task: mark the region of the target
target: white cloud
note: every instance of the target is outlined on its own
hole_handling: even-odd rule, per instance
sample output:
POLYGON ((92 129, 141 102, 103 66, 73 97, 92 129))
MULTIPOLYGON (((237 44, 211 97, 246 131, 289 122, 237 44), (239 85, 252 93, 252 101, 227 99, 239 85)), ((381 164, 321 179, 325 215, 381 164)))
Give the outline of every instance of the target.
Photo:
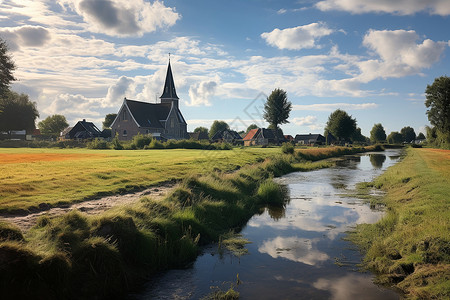
POLYGON ((441 56, 447 45, 447 42, 437 42, 427 39, 418 44, 416 42, 419 37, 415 31, 395 30, 396 31, 382 30, 383 31, 370 30, 364 37, 363 44, 381 58, 361 61, 357 64, 362 73, 357 78, 362 82, 368 82, 377 78, 402 77, 420 73, 422 69, 429 68, 435 63, 439 61, 441 56))
POLYGON ((172 8, 166 7, 162 2, 158 1, 151 3, 140 0, 121 1, 119 0, 61 0, 60 3, 68 6, 79 14, 87 22, 89 31, 103 33, 115 36, 141 36, 147 32, 152 32, 159 28, 169 27, 174 25, 181 16, 172 8))
POLYGON ((278 10, 277 13, 277 14, 282 15, 280 14, 284 14, 288 11, 286 9, 282 8, 278 10))
POLYGON ((270 32, 265 32, 261 34, 261 37, 266 40, 269 45, 282 49, 297 50, 308 48, 320 48, 320 45, 317 45, 317 41, 322 37, 329 35, 335 31, 329 28, 325 23, 319 22, 321 23, 312 23, 307 25, 299 26, 292 28, 288 28, 281 30, 277 28, 270 32))
POLYGON ((347 103, 330 103, 326 104, 322 104, 300 105, 293 105, 293 110, 299 110, 320 111, 333 111, 337 109, 350 110, 358 110, 373 109, 378 107, 379 106, 375 103, 363 103, 359 104, 347 103))
POLYGON ((432 14, 445 16, 450 15, 450 2, 447 0, 431 0, 427 1, 419 0, 379 0, 375 1, 371 0, 324 0, 317 3, 315 6, 319 9, 323 11, 337 10, 346 11, 357 14, 373 12, 380 13, 387 13, 403 15, 411 15, 423 11, 432 14))
POLYGON ((186 105, 195 106, 200 106, 202 105, 209 106, 211 105, 210 100, 211 97, 213 97, 216 91, 218 84, 217 82, 213 81, 203 81, 192 85, 189 89, 189 96, 191 101, 186 105))
POLYGON ((135 95, 133 92, 135 89, 134 80, 125 76, 121 76, 117 82, 109 87, 105 100, 101 103, 105 106, 118 106, 126 96, 129 98, 135 95))
POLYGON ((309 115, 309 116, 304 117, 296 118, 293 119, 292 122, 299 126, 311 125, 317 122, 317 118, 318 117, 309 115))

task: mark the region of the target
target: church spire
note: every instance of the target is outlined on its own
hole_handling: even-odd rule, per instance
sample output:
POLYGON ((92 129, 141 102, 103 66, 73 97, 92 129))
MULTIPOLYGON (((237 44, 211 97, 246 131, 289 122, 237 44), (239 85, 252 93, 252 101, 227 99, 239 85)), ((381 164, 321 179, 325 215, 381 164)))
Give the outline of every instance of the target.
POLYGON ((166 99, 177 100, 179 99, 176 93, 171 67, 170 62, 170 55, 169 57, 169 62, 166 77, 164 88, 163 92, 160 98, 161 100, 166 99))

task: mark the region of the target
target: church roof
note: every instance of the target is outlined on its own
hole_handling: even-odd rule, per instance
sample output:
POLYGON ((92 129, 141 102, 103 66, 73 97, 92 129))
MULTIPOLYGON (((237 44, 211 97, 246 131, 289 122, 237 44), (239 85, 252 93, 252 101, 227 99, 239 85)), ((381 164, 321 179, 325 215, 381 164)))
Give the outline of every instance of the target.
POLYGON ((160 98, 163 99, 179 99, 176 93, 176 91, 172 73, 170 62, 170 59, 169 62, 166 76, 164 88, 163 93, 160 98))
POLYGON ((169 114, 171 107, 171 103, 160 103, 156 104, 126 99, 126 104, 130 111, 137 124, 141 127, 145 127, 164 128, 164 125, 160 122, 166 120, 169 114))

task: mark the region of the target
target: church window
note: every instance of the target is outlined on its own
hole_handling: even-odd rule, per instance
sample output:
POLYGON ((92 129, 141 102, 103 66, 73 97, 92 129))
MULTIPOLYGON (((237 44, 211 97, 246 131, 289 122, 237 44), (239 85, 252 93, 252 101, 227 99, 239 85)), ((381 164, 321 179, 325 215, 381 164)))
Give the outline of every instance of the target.
POLYGON ((127 136, 127 130, 123 130, 123 136, 127 136))
POLYGON ((122 117, 123 120, 127 120, 127 115, 126 110, 123 110, 122 117))

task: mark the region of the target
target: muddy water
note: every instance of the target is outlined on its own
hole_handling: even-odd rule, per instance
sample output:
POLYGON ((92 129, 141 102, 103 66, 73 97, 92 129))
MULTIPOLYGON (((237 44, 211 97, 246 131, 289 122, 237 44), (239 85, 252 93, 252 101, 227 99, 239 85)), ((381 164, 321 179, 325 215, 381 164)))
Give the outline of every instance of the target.
POLYGON ((346 231, 360 223, 374 223, 382 217, 382 212, 371 208, 357 199, 341 195, 354 188, 357 182, 370 181, 399 160, 399 150, 386 150, 388 151, 346 157, 332 168, 303 173, 292 173, 278 179, 279 183, 287 185, 290 192, 290 200, 284 209, 267 208, 264 213, 253 217, 240 233, 252 243, 247 245, 249 254, 237 258, 230 253, 219 253, 216 245, 205 248, 203 252, 191 266, 183 270, 172 270, 164 273, 147 285, 144 294, 131 296, 132 299, 199 299, 219 288, 225 291, 232 286, 241 294, 239 299, 400 299, 395 292, 373 284, 373 274, 359 272, 356 265, 361 262, 362 257, 351 243, 343 240, 346 231), (240 284, 237 286, 237 276, 240 284))

